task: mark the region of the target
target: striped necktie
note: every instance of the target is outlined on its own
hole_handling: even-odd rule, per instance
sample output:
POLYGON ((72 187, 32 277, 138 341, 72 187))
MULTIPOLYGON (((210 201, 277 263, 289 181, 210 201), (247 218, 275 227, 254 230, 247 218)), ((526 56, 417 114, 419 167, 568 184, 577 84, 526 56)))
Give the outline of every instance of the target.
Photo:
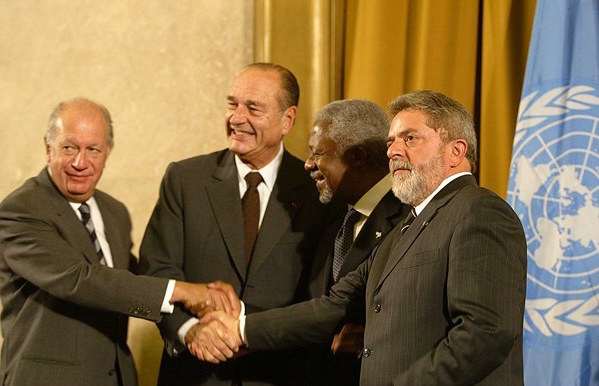
POLYGON ((346 214, 342 225, 338 232, 334 242, 334 248, 333 267, 332 272, 334 281, 337 281, 341 266, 351 247, 353 240, 354 226, 361 219, 361 214, 353 208, 350 208, 346 214))
POLYGON ((91 219, 90 207, 87 203, 83 203, 79 208, 82 217, 82 221, 84 225, 90 236, 92 242, 95 248, 96 253, 100 259, 100 264, 106 265, 106 260, 102 251, 93 223, 91 219))

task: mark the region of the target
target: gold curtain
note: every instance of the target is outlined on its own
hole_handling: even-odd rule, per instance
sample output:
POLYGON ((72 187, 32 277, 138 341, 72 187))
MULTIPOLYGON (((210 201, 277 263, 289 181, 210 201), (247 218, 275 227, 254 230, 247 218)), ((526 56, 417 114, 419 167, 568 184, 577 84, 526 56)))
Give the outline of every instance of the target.
POLYGON ((383 107, 397 95, 417 89, 435 89, 458 100, 474 114, 479 134, 479 180, 482 185, 505 197, 508 181, 512 142, 536 0, 298 0, 256 0, 256 59, 279 62, 290 67, 299 76, 302 93, 299 118, 294 131, 286 141, 287 146, 298 156, 305 155, 311 117, 318 108, 332 100, 341 98, 364 98, 373 100, 383 107))

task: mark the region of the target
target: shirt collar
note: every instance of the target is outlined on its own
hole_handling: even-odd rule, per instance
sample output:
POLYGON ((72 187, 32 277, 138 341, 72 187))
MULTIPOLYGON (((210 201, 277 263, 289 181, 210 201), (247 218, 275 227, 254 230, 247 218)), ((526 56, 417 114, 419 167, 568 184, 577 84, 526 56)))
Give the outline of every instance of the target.
POLYGON ((283 144, 281 143, 279 151, 273 160, 268 164, 262 168, 257 170, 253 170, 241 161, 241 159, 235 154, 235 163, 237 168, 239 181, 241 183, 242 180, 245 181, 244 179, 247 174, 253 171, 258 171, 261 175, 263 179, 263 182, 267 188, 272 192, 280 166, 282 162, 284 150, 283 144))
POLYGON ((467 175, 471 175, 471 172, 461 172, 452 175, 443 180, 439 186, 420 204, 415 207, 416 215, 419 215, 430 202, 434 197, 437 193, 454 180, 462 176, 467 175))
POLYGON ((387 175, 369 189, 356 203, 353 208, 359 212, 363 215, 367 217, 371 214, 374 209, 382 199, 389 191, 391 189, 392 183, 390 176, 387 175))
MULTIPOLYGON (((69 204, 75 212, 80 220, 82 219, 81 214, 79 210, 79 208, 82 204, 83 203, 69 201, 69 204)), ((97 203, 94 197, 93 196, 86 201, 85 201, 90 207, 90 212, 94 210, 99 210, 97 203)))

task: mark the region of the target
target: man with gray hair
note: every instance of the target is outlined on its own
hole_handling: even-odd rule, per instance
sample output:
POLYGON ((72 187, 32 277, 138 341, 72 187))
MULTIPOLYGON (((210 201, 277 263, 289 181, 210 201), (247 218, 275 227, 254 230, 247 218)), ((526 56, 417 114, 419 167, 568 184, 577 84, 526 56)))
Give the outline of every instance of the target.
POLYGON ((199 310, 207 306, 238 314, 240 306, 232 287, 224 282, 207 285, 136 275, 127 270, 135 258, 131 253, 131 220, 123 203, 96 188, 113 147, 113 134, 111 116, 105 107, 86 98, 79 98, 58 104, 51 116, 45 138, 47 165, 37 177, 31 178, 0 203, 0 292, 3 306, 1 317, 3 340, 0 367, 1 385, 12 386, 42 385, 49 386, 75 385, 88 386, 136 386, 137 382, 135 366, 126 342, 128 316, 159 322, 164 314, 172 313, 173 302, 182 302, 186 307, 199 310))
POLYGON ((522 331, 525 296, 527 247, 524 233, 518 217, 505 201, 492 192, 478 186, 472 174, 476 160, 476 140, 472 117, 457 101, 437 92, 425 90, 402 95, 390 103, 392 120, 387 141, 387 154, 393 179, 393 191, 403 202, 412 206, 411 215, 389 233, 367 260, 332 287, 329 295, 281 309, 274 309, 237 318, 221 312, 210 313, 202 320, 207 326, 227 324, 227 333, 220 335, 221 340, 205 346, 204 351, 222 351, 230 358, 240 344, 246 344, 252 352, 305 345, 328 339, 345 318, 356 311, 365 314, 365 329, 360 381, 361 386, 393 385, 397 386, 464 385, 496 386, 523 385, 522 331))
MULTIPOLYGON (((310 154, 305 163, 305 168, 315 182, 320 194, 320 200, 324 203, 335 201, 345 206, 346 210, 323 234, 316 252, 309 282, 308 297, 314 298, 329 294, 330 287, 361 264, 389 231, 394 228, 409 211, 392 193, 386 151, 386 145, 389 123, 383 110, 373 102, 361 99, 351 99, 331 102, 315 114, 309 142, 310 154)), ((364 315, 352 315, 330 343, 315 348, 308 361, 311 384, 324 385, 359 385, 360 362, 359 358, 363 348, 364 315)))

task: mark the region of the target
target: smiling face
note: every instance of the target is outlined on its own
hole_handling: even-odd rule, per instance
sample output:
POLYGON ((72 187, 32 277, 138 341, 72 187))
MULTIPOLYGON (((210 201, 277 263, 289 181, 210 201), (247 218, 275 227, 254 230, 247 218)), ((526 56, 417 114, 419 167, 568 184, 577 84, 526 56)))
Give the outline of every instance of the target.
POLYGON ((226 123, 229 149, 239 156, 241 160, 253 169, 259 169, 271 162, 278 153, 283 136, 290 131, 295 119, 296 111, 295 105, 283 110, 280 104, 282 90, 280 76, 276 71, 250 67, 240 73, 232 86, 227 101, 226 123))
POLYGON ((78 202, 83 202, 89 199, 94 193, 95 187, 101 177, 106 161, 111 149, 107 142, 107 125, 101 110, 97 106, 87 102, 75 102, 65 108, 62 112, 57 122, 55 135, 51 138, 46 138, 46 148, 48 167, 52 180, 59 190, 69 201, 78 202))
POLYGON ((448 154, 449 144, 445 144, 442 139, 440 133, 442 129, 436 130, 426 125, 426 116, 419 110, 403 110, 396 115, 391 124, 387 143, 388 147, 387 154, 390 160, 389 165, 393 180, 393 192, 403 202, 415 206, 419 204, 430 195, 449 174, 448 161, 448 154))
MULTIPOLYGON (((310 155, 306 160, 304 166, 306 171, 310 172, 310 176, 315 182, 317 188, 320 194, 319 198, 322 203, 329 203, 336 194, 343 196, 344 192, 339 190, 340 186, 348 168, 348 166, 338 153, 337 145, 333 140, 322 135, 322 128, 320 124, 315 124, 311 132, 311 136, 309 141, 310 155)), ((346 200, 342 196, 341 200, 346 200)))

